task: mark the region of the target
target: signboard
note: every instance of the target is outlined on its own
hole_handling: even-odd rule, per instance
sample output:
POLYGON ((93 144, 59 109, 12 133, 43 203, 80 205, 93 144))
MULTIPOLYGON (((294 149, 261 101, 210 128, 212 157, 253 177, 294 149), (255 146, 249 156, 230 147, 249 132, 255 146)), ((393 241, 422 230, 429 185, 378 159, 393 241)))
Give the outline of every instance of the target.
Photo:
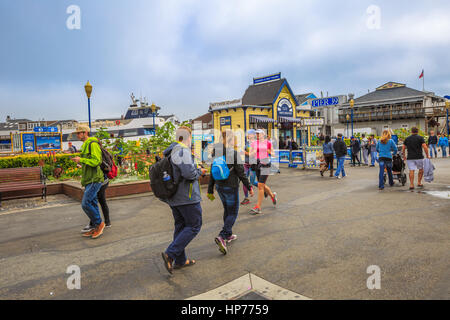
POLYGON ((233 107, 242 105, 242 99, 236 99, 234 100, 218 102, 214 102, 210 103, 210 107, 211 109, 218 108, 222 108, 233 107))
POLYGON ((34 134, 30 134, 24 133, 26 134, 22 134, 22 152, 34 152, 36 151, 35 142, 35 138, 34 134))
POLYGON ((292 151, 292 163, 295 164, 303 164, 303 151, 292 151))
POLYGON ((215 137, 211 134, 203 134, 203 141, 212 142, 213 142, 214 138, 215 137))
POLYGON ((257 84, 269 81, 277 80, 281 78, 281 71, 280 73, 274 74, 267 76, 257 78, 253 78, 253 84, 257 84))
POLYGON ((144 135, 155 135, 155 129, 153 128, 144 128, 144 135))
POLYGON ((293 108, 291 103, 289 99, 285 98, 281 98, 283 99, 280 99, 277 106, 277 110, 278 116, 282 116, 291 117, 293 116, 293 108))
POLYGON ((324 118, 302 118, 302 126, 320 126, 324 125, 324 118))
POLYGON ((221 117, 220 120, 220 125, 222 126, 231 125, 231 116, 226 116, 228 117, 221 117))
POLYGON ((323 156, 323 148, 320 146, 309 146, 303 145, 303 150, 304 168, 312 169, 316 169, 320 168, 320 160, 323 156))
POLYGON ((58 128, 56 127, 34 127, 34 132, 47 132, 54 133, 58 132, 58 128))
POLYGON ((279 156, 279 163, 289 163, 290 161, 290 151, 288 150, 281 150, 278 152, 279 156))
POLYGON ((41 152, 44 151, 57 150, 61 150, 61 136, 59 135, 57 136, 36 136, 36 147, 37 151, 41 152))
POLYGON ((318 107, 334 105, 338 105, 339 103, 339 98, 337 97, 329 97, 331 98, 326 98, 316 99, 312 100, 311 103, 312 107, 318 107))

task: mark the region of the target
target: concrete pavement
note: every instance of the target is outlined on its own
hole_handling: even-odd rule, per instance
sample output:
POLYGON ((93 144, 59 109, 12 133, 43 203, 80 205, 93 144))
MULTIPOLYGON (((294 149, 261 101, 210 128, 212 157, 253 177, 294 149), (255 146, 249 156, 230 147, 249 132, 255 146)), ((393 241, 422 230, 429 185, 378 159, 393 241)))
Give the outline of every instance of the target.
MULTIPOLYGON (((278 193, 279 203, 275 208, 268 199, 263 202, 263 216, 252 216, 248 214, 250 206, 241 207, 240 214, 233 231, 238 235, 238 240, 231 244, 228 255, 222 256, 213 242, 221 227, 223 210, 218 196, 213 203, 206 199, 206 189, 203 189, 203 228, 187 249, 188 256, 197 260, 197 265, 183 270, 174 271, 171 277, 164 268, 160 254, 172 240, 173 220, 169 208, 150 194, 109 200, 113 226, 97 240, 81 238, 80 230, 88 222, 78 203, 69 202, 62 206, 23 211, 0 215, 0 299, 185 299, 209 291, 250 273, 288 290, 313 299, 449 299, 450 277, 450 199, 439 198, 416 190, 412 192, 398 185, 380 192, 377 187, 378 168, 357 167, 347 169, 349 177, 339 180, 320 176, 318 172, 281 168, 281 174, 269 177, 268 184, 278 193), (68 290, 66 268, 71 265, 78 265, 81 269, 81 290, 68 290), (366 271, 371 264, 381 268, 381 290, 368 290, 366 283, 369 276, 366 271)), ((436 167, 435 182, 425 185, 425 190, 450 191, 450 159, 433 160, 436 167)))

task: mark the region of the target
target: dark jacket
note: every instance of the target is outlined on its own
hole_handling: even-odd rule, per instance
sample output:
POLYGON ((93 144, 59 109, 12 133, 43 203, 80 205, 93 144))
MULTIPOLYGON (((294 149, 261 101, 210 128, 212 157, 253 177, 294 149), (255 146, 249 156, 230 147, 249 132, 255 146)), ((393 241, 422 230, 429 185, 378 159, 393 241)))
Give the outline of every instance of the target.
POLYGON ((360 142, 356 139, 352 141, 351 144, 353 154, 355 154, 359 152, 361 148, 360 146, 360 142))
POLYGON ((338 139, 334 142, 333 146, 337 158, 343 157, 347 155, 347 147, 345 143, 342 139, 338 139))
POLYGON ((208 193, 213 195, 214 191, 214 186, 217 182, 218 187, 226 187, 239 188, 239 179, 247 189, 251 188, 250 184, 244 170, 244 167, 242 163, 242 160, 238 158, 239 156, 236 150, 230 149, 226 149, 223 144, 216 144, 212 153, 212 159, 216 158, 216 150, 222 149, 222 154, 217 154, 217 157, 225 155, 227 163, 228 163, 229 159, 234 159, 233 164, 226 164, 230 170, 229 178, 225 180, 215 181, 212 175, 210 175, 209 183, 208 188, 208 193))
POLYGON ((435 136, 429 136, 428 143, 428 145, 432 144, 436 144, 438 143, 438 139, 437 136, 433 135, 435 136))
POLYGON ((195 163, 190 149, 174 141, 163 153, 165 157, 171 155, 174 180, 178 182, 178 186, 177 191, 174 196, 166 202, 172 207, 198 203, 201 202, 201 198, 199 182, 198 180, 201 175, 201 171, 195 163))

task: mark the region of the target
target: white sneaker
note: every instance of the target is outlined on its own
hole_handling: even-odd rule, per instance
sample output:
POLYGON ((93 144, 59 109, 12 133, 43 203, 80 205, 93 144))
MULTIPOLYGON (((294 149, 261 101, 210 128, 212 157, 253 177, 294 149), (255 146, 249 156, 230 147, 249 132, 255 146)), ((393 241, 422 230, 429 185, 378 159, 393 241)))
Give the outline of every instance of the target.
POLYGON ((92 226, 91 227, 90 223, 84 227, 81 231, 81 233, 85 233, 90 231, 96 228, 92 226))
POLYGON ((341 179, 341 177, 340 176, 336 176, 336 179, 341 179))

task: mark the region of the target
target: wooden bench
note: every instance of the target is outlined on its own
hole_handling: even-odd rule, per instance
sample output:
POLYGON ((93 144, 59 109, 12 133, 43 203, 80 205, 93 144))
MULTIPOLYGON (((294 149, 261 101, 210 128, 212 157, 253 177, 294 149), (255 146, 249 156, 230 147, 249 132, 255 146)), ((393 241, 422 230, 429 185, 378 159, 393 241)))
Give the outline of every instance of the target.
POLYGON ((46 200, 47 189, 46 184, 46 180, 41 167, 33 167, 29 168, 14 168, 0 169, 0 206, 2 199, 11 199, 16 198, 31 197, 41 195, 41 198, 45 198, 45 202, 46 200), (17 195, 5 197, 4 194, 5 192, 16 191, 24 191, 27 190, 39 190, 39 194, 35 194, 17 195))

